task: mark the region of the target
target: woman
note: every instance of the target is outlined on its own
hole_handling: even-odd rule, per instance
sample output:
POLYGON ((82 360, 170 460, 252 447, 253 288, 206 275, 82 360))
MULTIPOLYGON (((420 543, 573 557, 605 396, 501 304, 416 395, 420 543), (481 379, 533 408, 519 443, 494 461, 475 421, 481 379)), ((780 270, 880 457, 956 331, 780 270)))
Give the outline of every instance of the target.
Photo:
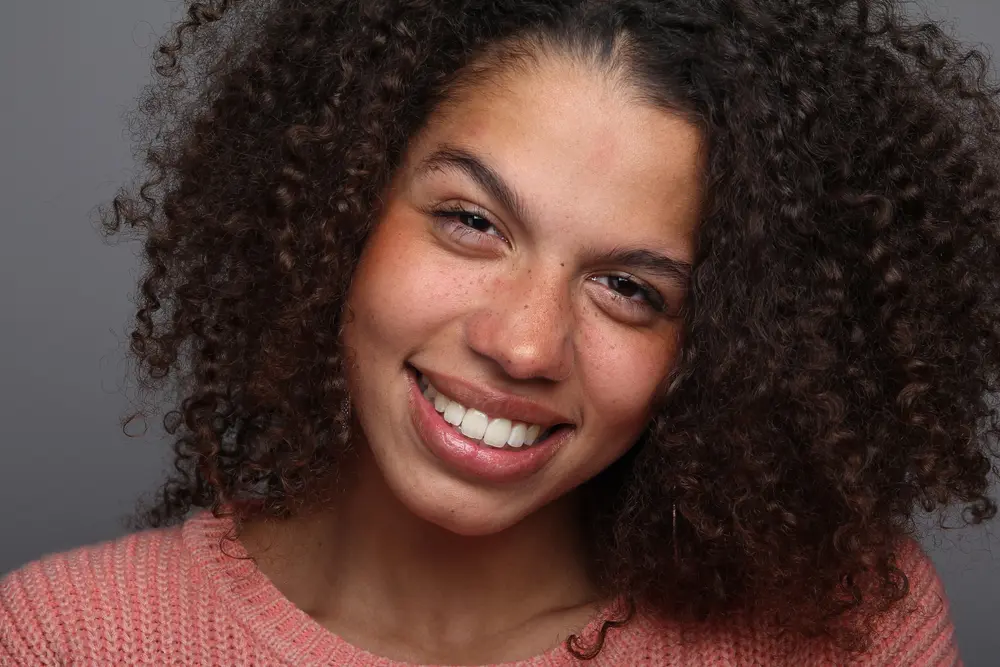
POLYGON ((929 24, 909 25, 890 1, 836 0, 280 0, 261 2, 196 2, 159 52, 158 80, 146 98, 149 172, 137 190, 123 190, 106 216, 109 234, 132 227, 145 239, 145 261, 132 347, 146 388, 176 387, 180 398, 164 422, 175 439, 176 471, 142 519, 150 531, 31 563, 3 583, 0 655, 13 664, 466 665, 703 665, 945 665, 959 662, 940 582, 911 536, 913 511, 960 503, 974 524, 995 514, 987 492, 996 423, 988 398, 999 372, 997 109, 982 62, 929 24))

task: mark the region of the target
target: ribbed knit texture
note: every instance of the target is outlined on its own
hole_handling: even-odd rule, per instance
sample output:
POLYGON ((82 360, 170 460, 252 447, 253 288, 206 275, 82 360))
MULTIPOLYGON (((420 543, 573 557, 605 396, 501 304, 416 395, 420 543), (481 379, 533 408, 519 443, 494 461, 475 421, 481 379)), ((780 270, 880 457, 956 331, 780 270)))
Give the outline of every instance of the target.
MULTIPOLYGON (((328 631, 288 601, 248 559, 239 543, 220 540, 232 524, 202 512, 180 527, 134 534, 115 541, 46 557, 10 574, 0 584, 0 666, 130 666, 134 665, 261 666, 345 666, 413 667, 373 655, 353 646, 328 631)), ((658 623, 640 615, 623 628, 610 630, 603 652, 587 665, 615 667, 678 667, 882 665, 938 666, 959 664, 941 585, 928 559, 914 543, 908 543, 901 564, 910 579, 910 595, 903 611, 887 621, 867 656, 848 659, 824 644, 803 642, 737 624, 726 628, 658 623)), ((540 656, 501 667, 562 667, 579 664, 561 645, 540 656)), ((590 639, 600 623, 597 617, 582 634, 590 639)))

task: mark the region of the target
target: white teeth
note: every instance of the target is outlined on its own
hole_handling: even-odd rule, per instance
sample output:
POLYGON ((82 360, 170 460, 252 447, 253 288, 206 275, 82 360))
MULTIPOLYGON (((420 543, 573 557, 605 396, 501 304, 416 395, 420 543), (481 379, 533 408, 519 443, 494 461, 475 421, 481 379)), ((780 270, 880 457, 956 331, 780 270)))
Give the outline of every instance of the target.
POLYGON ((481 411, 468 408, 442 394, 421 375, 419 385, 425 398, 433 404, 436 411, 442 414, 445 421, 455 427, 465 436, 474 440, 482 440, 487 446, 501 448, 505 446, 516 448, 533 444, 537 439, 542 429, 540 425, 530 425, 503 418, 492 419, 481 411))
POLYGON ((507 442, 512 429, 512 425, 511 421, 503 418, 499 418, 490 421, 485 431, 483 438, 484 443, 492 447, 503 447, 507 442))
POLYGON ((515 448, 520 447, 524 444, 527 428, 526 424, 518 423, 513 425, 506 444, 515 448))
POLYGON ((487 429, 488 422, 488 418, 486 414, 474 409, 470 409, 466 411, 459 428, 460 432, 467 437, 477 440, 482 439, 487 429))
POLYGON ((446 422, 454 426, 459 426, 462 422, 466 412, 466 409, 460 404, 454 401, 450 401, 443 414, 443 417, 446 422))

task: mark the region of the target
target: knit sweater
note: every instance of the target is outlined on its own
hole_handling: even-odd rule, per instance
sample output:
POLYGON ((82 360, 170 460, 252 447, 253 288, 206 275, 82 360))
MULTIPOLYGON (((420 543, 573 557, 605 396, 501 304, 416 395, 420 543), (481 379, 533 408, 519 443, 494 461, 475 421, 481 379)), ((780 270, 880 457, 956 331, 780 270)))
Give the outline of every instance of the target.
MULTIPOLYGON (((202 512, 179 527, 138 533, 110 542, 45 557, 10 574, 0 584, 0 666, 98 666, 165 665, 414 667, 371 654, 332 634, 283 596, 246 556, 240 543, 221 541, 232 524, 202 512)), ((610 629, 602 652, 589 665, 610 667, 749 666, 911 665, 932 666, 960 664, 940 583, 926 556, 910 541, 900 562, 911 581, 905 610, 883 624, 868 654, 849 658, 826 645, 752 629, 748 623, 720 627, 667 623, 639 615, 623 627, 610 629)), ((546 653, 502 667, 566 667, 579 664, 562 645, 546 653)), ((602 619, 598 615, 582 633, 592 639, 602 619)))

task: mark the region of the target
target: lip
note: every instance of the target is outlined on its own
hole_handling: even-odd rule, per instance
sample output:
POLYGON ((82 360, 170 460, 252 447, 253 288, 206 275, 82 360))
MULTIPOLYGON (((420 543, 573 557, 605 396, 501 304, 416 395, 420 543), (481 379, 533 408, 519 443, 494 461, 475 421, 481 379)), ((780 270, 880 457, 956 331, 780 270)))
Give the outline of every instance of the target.
POLYGON ((447 423, 420 391, 415 374, 410 370, 406 373, 409 384, 409 400, 412 419, 417 432, 427 448, 436 458, 460 475, 469 479, 499 484, 508 484, 521 481, 540 471, 552 458, 572 435, 573 428, 560 429, 541 443, 516 449, 506 449, 494 448, 464 436, 447 423))
POLYGON ((551 408, 526 398, 487 387, 475 385, 462 379, 420 368, 416 368, 437 390, 466 407, 475 409, 494 417, 501 417, 529 424, 537 424, 543 429, 559 424, 574 425, 573 419, 551 408))

